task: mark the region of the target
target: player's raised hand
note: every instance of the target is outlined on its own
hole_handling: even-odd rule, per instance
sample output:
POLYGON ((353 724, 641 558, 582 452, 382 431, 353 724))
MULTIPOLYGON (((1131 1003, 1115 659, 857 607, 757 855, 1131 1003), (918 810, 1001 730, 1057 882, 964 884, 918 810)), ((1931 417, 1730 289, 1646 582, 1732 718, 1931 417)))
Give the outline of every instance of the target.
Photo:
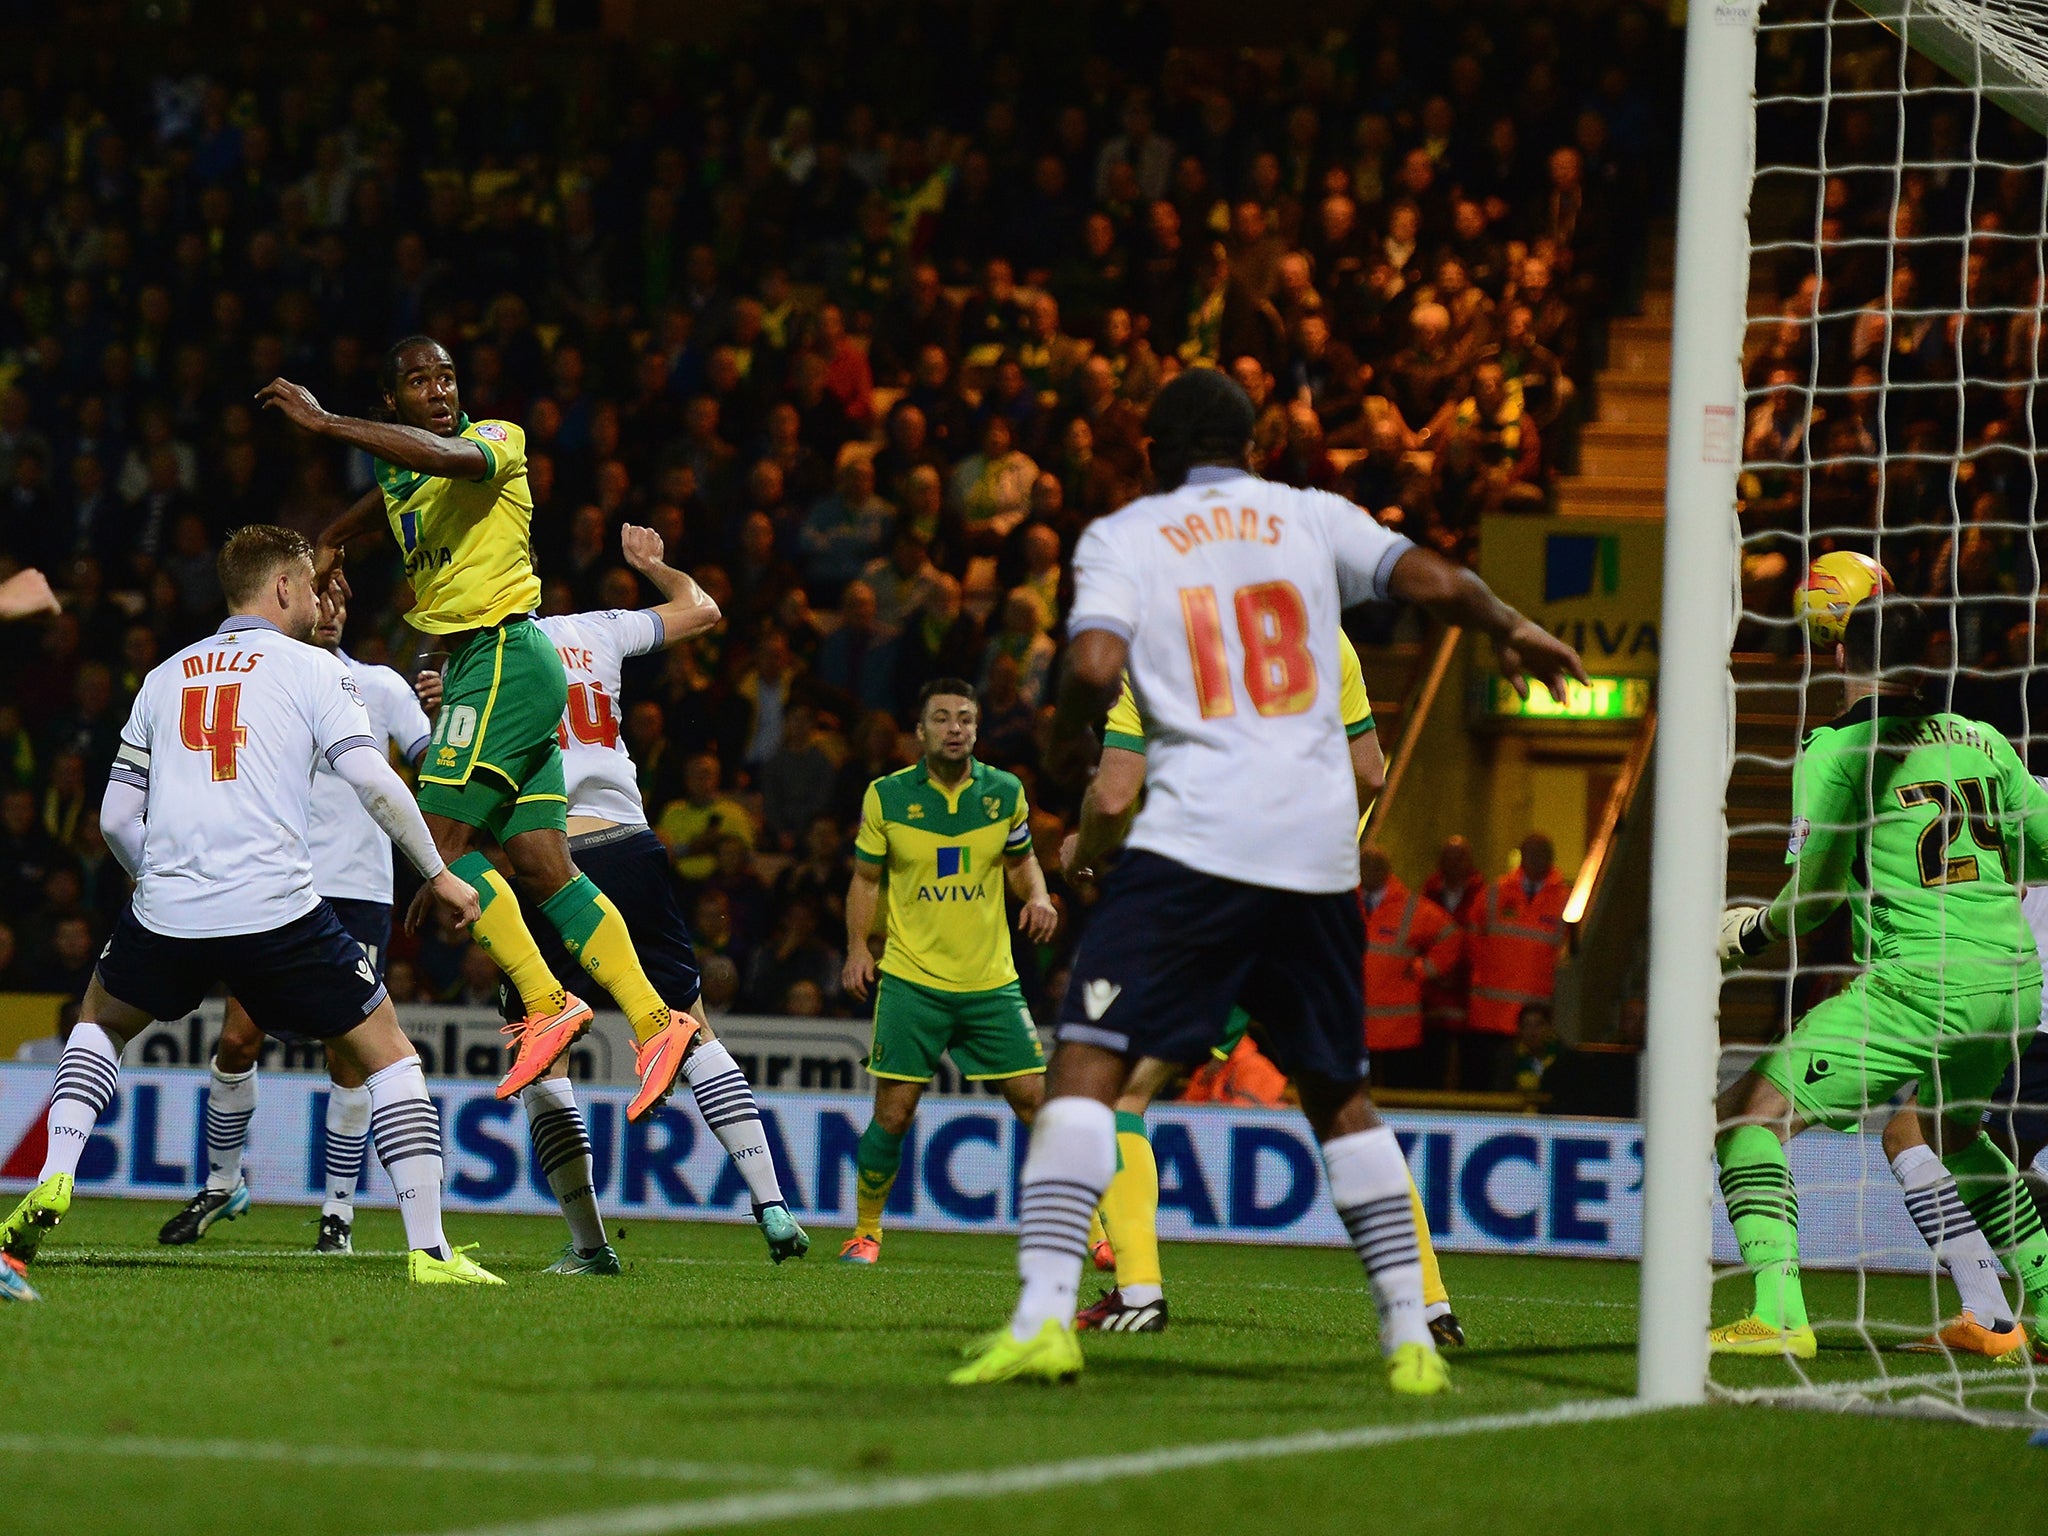
POLYGON ((651 575, 654 570, 667 570, 664 543, 659 533, 649 527, 627 523, 621 529, 621 551, 630 568, 644 575, 651 575))
POLYGON ((873 983, 876 970, 875 959, 864 943, 855 947, 846 959, 842 972, 842 987, 847 994, 857 1000, 866 1000, 873 983))
POLYGON ((1059 924, 1059 912, 1049 896, 1040 896, 1025 902, 1018 913, 1017 928, 1035 943, 1048 943, 1057 931, 1059 924))
POLYGON ((26 568, 0 584, 0 621, 22 618, 42 613, 56 613, 61 611, 61 606, 44 574, 36 568, 26 568))
POLYGON ((414 679, 414 691, 423 710, 431 717, 439 710, 443 696, 443 677, 438 670, 421 670, 414 679))
POLYGON ((1542 682, 1556 700, 1563 701, 1568 677, 1584 683, 1589 679, 1577 651, 1525 616, 1518 616, 1515 625, 1495 643, 1502 674, 1522 698, 1527 698, 1530 678, 1542 682))
POLYGON ((264 409, 277 409, 296 426, 308 431, 317 431, 328 415, 310 390, 279 376, 257 392, 255 397, 264 409))

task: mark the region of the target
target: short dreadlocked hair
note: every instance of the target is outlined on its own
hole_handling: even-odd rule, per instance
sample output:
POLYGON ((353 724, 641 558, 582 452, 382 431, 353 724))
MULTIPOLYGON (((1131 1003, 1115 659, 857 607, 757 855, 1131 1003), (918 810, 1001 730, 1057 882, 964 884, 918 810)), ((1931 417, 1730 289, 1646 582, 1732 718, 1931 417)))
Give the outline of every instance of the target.
POLYGON ((1257 414, 1247 393, 1233 378, 1213 368, 1195 368, 1179 374, 1161 389, 1145 418, 1145 432, 1151 440, 1151 459, 1158 490, 1177 490, 1193 466, 1206 463, 1242 466, 1252 437, 1257 414))

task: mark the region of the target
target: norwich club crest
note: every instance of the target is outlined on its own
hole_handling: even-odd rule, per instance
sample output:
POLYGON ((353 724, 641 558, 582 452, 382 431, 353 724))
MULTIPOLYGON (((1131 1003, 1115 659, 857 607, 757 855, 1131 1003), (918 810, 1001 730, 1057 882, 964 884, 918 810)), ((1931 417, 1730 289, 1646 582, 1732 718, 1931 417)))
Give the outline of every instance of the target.
POLYGON ((1000 819, 1002 814, 1002 806, 1000 796, 986 795, 981 799, 988 818, 992 821, 1000 819))

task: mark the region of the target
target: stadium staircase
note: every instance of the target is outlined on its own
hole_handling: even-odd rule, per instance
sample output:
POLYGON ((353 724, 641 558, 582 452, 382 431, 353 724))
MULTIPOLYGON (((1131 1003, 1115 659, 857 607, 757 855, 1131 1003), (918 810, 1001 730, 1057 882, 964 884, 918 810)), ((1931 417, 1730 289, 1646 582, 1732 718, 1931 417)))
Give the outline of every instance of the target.
POLYGON ((1590 417, 1580 433, 1577 472, 1560 478, 1555 484, 1555 510, 1561 514, 1661 516, 1663 510, 1671 348, 1672 287, 1675 237, 1669 225, 1659 225, 1650 238, 1640 314, 1609 322, 1605 363, 1595 377, 1590 417))

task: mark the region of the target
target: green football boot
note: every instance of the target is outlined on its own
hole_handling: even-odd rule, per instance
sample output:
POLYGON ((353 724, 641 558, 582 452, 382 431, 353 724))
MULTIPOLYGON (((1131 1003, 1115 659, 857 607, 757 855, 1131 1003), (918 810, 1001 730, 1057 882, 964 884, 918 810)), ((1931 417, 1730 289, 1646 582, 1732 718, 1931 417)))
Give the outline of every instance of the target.
POLYGON ((767 1242, 772 1261, 778 1265, 787 1259, 805 1257, 810 1246, 809 1236, 795 1220, 784 1203, 780 1201, 756 1207, 755 1216, 767 1242))
POLYGON ((542 1271, 547 1274, 616 1276, 622 1274, 622 1264, 615 1250, 607 1243, 587 1252, 576 1247, 573 1242, 565 1244, 557 1260, 542 1271))

